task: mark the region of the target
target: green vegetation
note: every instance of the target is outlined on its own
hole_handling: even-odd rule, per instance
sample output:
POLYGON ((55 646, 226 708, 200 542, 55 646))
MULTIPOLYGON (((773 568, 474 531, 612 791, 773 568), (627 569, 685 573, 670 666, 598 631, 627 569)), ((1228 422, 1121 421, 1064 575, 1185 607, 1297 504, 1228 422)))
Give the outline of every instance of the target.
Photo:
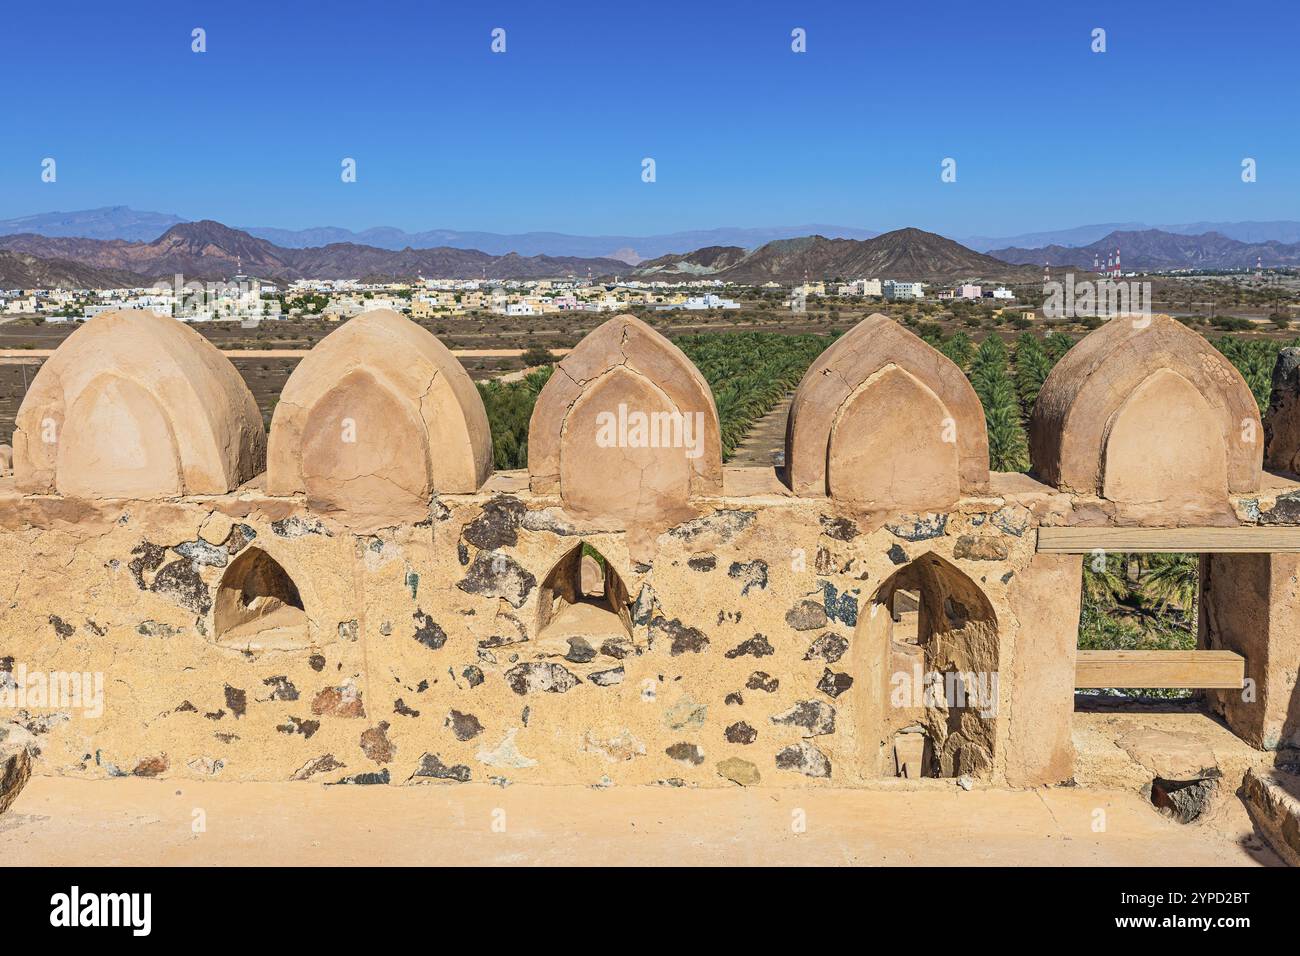
POLYGON ((1008 350, 1002 339, 991 334, 981 344, 970 366, 969 375, 972 384, 984 408, 989 444, 990 468, 1000 471, 1023 471, 1029 467, 1028 443, 1022 420, 1021 408, 1008 366, 1008 350))
POLYGON ((555 362, 555 357, 549 350, 541 346, 532 346, 525 350, 522 356, 522 360, 525 366, 530 367, 551 364, 555 362))
MULTIPOLYGON (((1098 554, 1084 559, 1082 606, 1077 647, 1084 649, 1192 650, 1196 648, 1199 582, 1199 557, 1194 554, 1098 554)), ((1125 693, 1136 696, 1177 698, 1191 695, 1187 690, 1148 688, 1127 688, 1125 693)))
POLYGON ((1229 335, 1209 340, 1242 374, 1256 399, 1261 412, 1267 408, 1271 386, 1272 371, 1280 348, 1300 346, 1300 338, 1282 344, 1272 340, 1234 338, 1229 335))
POLYGON ((763 416, 796 386, 809 366, 834 339, 811 334, 789 335, 760 332, 704 333, 676 338, 675 342, 703 374, 713 392, 720 420, 724 461, 728 459, 756 420, 763 416))
POLYGON ((554 371, 553 365, 530 373, 520 380, 512 382, 491 381, 476 383, 487 411, 493 442, 494 468, 504 470, 527 468, 527 445, 529 422, 537 396, 554 371))

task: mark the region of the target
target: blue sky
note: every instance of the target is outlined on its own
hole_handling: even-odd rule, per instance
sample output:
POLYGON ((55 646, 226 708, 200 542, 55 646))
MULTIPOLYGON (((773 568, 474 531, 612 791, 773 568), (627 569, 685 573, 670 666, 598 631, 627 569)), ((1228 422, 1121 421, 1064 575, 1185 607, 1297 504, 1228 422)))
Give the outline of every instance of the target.
POLYGON ((640 234, 699 228, 827 223, 882 229, 913 225, 953 235, 1001 235, 1094 222, 1300 219, 1300 96, 1293 62, 1300 7, 1295 0, 1226 4, 1207 2, 840 2, 465 3, 334 0, 51 2, 4 6, 4 90, 0 103, 0 218, 118 204, 241 225, 433 228, 640 234), (1242 157, 1257 159, 1258 182, 1241 183, 1242 157), (342 158, 357 159, 358 182, 340 182, 342 158), (207 30, 207 53, 191 53, 192 28, 207 30), (57 183, 40 182, 44 157, 57 159, 57 183), (791 52, 791 29, 807 30, 807 53, 791 52), (505 28, 507 53, 492 54, 490 32, 505 28), (1089 50, 1094 27, 1106 29, 1107 53, 1089 50), (940 182, 940 163, 957 160, 957 182, 940 182), (655 158, 657 182, 641 182, 642 158, 655 158))

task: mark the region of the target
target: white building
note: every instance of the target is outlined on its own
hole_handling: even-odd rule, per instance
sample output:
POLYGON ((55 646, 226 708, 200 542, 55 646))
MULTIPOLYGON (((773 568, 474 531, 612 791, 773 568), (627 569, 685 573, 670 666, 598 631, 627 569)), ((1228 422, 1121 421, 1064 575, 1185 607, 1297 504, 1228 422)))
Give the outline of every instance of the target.
POLYGON ((924 283, 918 282, 898 282, 891 280, 885 280, 882 284, 882 291, 885 298, 892 300, 920 299, 924 297, 924 283))
POLYGON ((688 297, 681 307, 687 310, 730 309, 740 309, 739 304, 733 300, 720 297, 713 293, 706 293, 705 295, 688 297))

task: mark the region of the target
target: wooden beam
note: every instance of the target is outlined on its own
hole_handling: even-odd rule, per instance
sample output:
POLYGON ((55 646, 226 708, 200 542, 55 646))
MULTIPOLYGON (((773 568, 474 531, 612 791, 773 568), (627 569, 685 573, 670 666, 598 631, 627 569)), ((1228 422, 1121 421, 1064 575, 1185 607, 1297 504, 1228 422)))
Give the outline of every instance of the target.
POLYGON ((1160 650, 1079 650, 1077 656, 1075 688, 1224 688, 1241 689, 1243 682, 1245 661, 1241 655, 1224 650, 1170 651, 1160 650))
POLYGON ((1300 527, 1258 526, 1235 527, 1134 528, 1122 527, 1040 527, 1037 534, 1037 551, 1047 553, 1085 554, 1098 550, 1113 553, 1142 552, 1245 553, 1273 553, 1300 552, 1300 527))

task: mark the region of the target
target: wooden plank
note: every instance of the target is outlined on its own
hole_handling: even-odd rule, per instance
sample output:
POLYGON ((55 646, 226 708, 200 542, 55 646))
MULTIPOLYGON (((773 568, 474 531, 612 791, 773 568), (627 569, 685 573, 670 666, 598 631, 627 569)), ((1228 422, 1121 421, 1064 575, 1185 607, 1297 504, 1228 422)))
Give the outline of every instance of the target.
POLYGON ((1082 688, 1224 688, 1241 689, 1244 677, 1244 657, 1234 652, 1223 650, 1175 651, 1153 650, 1079 650, 1077 656, 1075 688, 1082 688))
POLYGON ((1047 553, 1087 554, 1097 550, 1113 553, 1143 552, 1242 553, 1275 553, 1300 552, 1300 527, 1258 526, 1235 527, 1139 528, 1099 527, 1041 527, 1037 534, 1037 551, 1047 553))

